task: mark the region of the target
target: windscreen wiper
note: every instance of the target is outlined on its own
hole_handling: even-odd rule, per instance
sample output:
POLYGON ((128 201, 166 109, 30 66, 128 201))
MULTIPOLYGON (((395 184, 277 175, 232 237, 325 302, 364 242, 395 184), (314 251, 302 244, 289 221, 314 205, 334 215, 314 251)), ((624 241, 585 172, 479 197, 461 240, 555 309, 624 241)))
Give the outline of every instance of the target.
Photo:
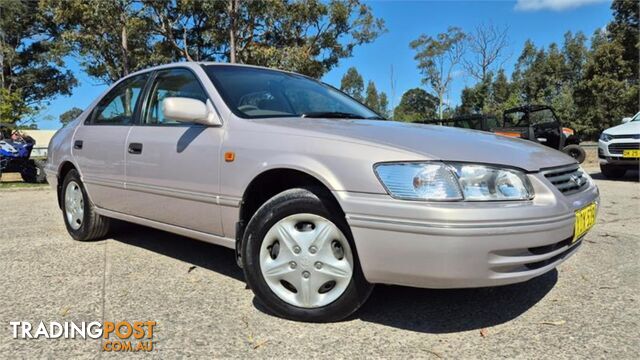
POLYGON ((365 119, 362 115, 352 113, 342 112, 308 112, 301 114, 301 117, 306 118, 338 118, 359 119, 365 119))

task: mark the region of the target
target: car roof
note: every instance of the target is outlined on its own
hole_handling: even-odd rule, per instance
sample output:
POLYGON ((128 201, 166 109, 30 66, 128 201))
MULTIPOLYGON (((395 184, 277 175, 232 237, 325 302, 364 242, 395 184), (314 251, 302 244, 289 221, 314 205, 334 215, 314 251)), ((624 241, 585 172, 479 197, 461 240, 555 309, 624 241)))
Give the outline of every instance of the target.
POLYGON ((156 66, 140 70, 123 77, 116 82, 119 82, 130 77, 145 73, 163 69, 168 69, 177 67, 181 67, 194 68, 200 66, 228 66, 243 67, 261 69, 280 72, 302 76, 315 80, 305 75, 289 71, 278 69, 254 65, 233 63, 215 62, 207 61, 203 62, 201 61, 197 62, 193 61, 183 61, 179 62, 175 62, 156 66))

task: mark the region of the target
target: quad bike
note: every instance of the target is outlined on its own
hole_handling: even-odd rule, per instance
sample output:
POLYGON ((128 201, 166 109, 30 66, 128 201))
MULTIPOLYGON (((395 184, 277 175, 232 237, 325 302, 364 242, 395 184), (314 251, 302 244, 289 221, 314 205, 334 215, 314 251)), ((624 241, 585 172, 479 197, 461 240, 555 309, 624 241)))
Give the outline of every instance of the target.
POLYGON ((580 140, 572 128, 563 127, 551 106, 541 105, 528 105, 509 109, 504 112, 502 123, 497 117, 477 114, 456 117, 448 119, 437 120, 417 121, 419 123, 458 127, 492 132, 499 135, 530 140, 566 153, 581 163, 586 159, 586 151, 579 146, 580 140))
POLYGON ((46 182, 46 176, 44 170, 45 161, 36 159, 30 159, 31 152, 35 144, 35 140, 16 129, 12 129, 11 125, 5 124, 0 124, 0 178, 4 172, 19 172, 24 182, 31 183, 42 183, 46 182))

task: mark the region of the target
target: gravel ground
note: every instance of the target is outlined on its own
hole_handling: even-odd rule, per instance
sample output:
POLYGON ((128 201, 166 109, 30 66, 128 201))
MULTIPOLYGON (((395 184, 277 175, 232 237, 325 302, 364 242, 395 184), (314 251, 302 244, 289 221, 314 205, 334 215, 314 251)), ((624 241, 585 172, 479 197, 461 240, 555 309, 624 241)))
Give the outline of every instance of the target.
POLYGON ((593 175, 601 189, 602 205, 596 228, 588 234, 580 251, 557 269, 526 283, 496 288, 456 290, 434 290, 378 285, 364 308, 347 321, 331 324, 305 324, 282 320, 267 314, 245 287, 241 271, 234 266, 233 251, 136 225, 119 224, 108 240, 85 243, 73 241, 66 233, 53 191, 46 189, 0 190, 2 209, 0 241, 0 358, 128 357, 134 354, 101 352, 99 340, 18 340, 12 338, 8 321, 51 321, 154 320, 158 322, 152 356, 165 358, 184 357, 268 357, 299 358, 303 357, 466 358, 638 358, 640 350, 640 269, 639 254, 640 188, 637 173, 621 181, 606 181, 594 168, 593 175))

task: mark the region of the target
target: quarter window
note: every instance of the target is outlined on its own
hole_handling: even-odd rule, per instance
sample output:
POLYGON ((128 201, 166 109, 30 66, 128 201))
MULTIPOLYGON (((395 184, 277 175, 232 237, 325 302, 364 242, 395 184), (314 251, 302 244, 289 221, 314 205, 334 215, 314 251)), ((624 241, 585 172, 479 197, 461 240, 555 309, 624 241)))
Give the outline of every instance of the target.
POLYGON ((118 85, 99 102, 92 114, 91 123, 95 124, 110 125, 127 125, 132 123, 137 103, 140 95, 148 78, 148 74, 142 74, 123 81, 122 83, 118 85))
POLYGON ((184 97, 199 100, 205 103, 208 98, 199 81, 191 71, 184 69, 174 69, 167 71, 162 71, 157 76, 150 94, 144 122, 145 124, 162 125, 178 124, 178 122, 165 118, 162 109, 162 103, 165 98, 170 97, 184 97))

